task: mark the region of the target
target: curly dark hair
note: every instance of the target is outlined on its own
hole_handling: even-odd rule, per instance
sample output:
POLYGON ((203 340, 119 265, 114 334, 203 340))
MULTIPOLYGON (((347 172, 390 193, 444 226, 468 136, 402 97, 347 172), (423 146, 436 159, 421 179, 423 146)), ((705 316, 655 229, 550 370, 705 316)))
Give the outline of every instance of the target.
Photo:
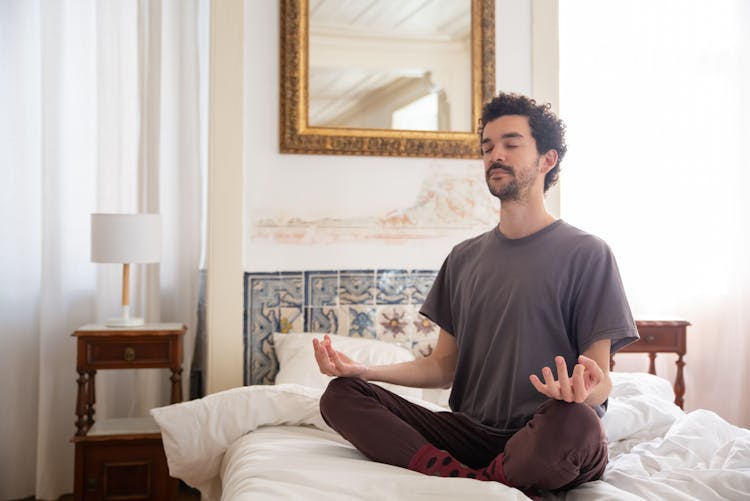
POLYGON ((561 162, 567 150, 565 139, 565 132, 566 128, 564 122, 551 111, 551 104, 538 104, 535 100, 519 94, 502 92, 484 105, 479 126, 479 138, 481 143, 484 125, 496 119, 506 115, 520 115, 528 117, 532 135, 536 141, 537 151, 541 155, 552 149, 556 150, 558 154, 558 160, 554 167, 545 175, 544 186, 544 192, 557 183, 559 176, 561 162))

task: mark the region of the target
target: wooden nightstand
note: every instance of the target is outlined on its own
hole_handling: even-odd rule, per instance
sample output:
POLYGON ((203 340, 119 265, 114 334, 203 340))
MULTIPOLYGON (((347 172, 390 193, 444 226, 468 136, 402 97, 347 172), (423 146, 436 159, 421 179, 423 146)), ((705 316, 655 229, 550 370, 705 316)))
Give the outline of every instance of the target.
POLYGON ((171 372, 171 404, 182 401, 181 381, 184 325, 177 323, 160 323, 126 328, 111 328, 100 325, 85 325, 73 333, 77 340, 77 353, 78 391, 76 409, 75 462, 74 496, 76 501, 108 499, 151 500, 175 500, 179 481, 169 476, 159 428, 152 418, 130 418, 95 421, 95 378, 97 370, 108 369, 169 368, 171 372))
MULTIPOLYGON (((685 364, 683 358, 686 353, 686 332, 690 322, 679 320, 640 320, 635 323, 640 336, 639 340, 621 349, 620 353, 630 352, 641 353, 648 353, 650 361, 649 366, 649 374, 656 374, 655 367, 656 353, 676 353, 678 357, 675 363, 677 368, 674 385, 675 399, 674 403, 683 409, 685 386, 683 371, 685 364)), ((610 357, 610 370, 615 366, 614 359, 610 357)))

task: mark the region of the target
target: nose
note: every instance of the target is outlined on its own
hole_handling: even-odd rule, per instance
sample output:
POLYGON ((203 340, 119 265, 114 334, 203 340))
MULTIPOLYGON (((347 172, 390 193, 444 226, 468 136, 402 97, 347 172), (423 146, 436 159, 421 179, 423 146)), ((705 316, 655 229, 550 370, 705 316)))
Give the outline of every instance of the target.
POLYGON ((492 150, 489 159, 491 163, 497 162, 504 163, 506 154, 505 149, 500 145, 495 145, 492 150))

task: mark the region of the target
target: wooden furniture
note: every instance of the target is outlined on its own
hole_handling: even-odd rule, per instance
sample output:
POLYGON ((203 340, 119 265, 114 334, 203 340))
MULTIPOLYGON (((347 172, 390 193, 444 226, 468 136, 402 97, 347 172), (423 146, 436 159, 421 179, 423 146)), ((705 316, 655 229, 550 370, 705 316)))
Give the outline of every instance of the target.
MULTIPOLYGON (((621 349, 618 353, 648 353, 650 361, 648 373, 656 375, 655 360, 657 353, 676 353, 678 357, 675 363, 677 368, 674 384, 675 399, 674 403, 683 409, 685 386, 683 371, 685 363, 683 358, 686 353, 686 332, 689 322, 678 320, 641 320, 635 322, 640 336, 639 340, 621 349)), ((614 368, 615 363, 612 355, 610 361, 610 371, 614 368)))
POLYGON ((77 338, 77 357, 78 389, 76 409, 75 462, 74 496, 76 501, 110 499, 147 500, 176 500, 178 481, 169 476, 159 428, 152 418, 130 418, 95 421, 95 378, 97 370, 113 369, 169 368, 171 372, 171 404, 182 401, 181 379, 183 348, 182 342, 186 327, 178 323, 161 323, 125 328, 113 328, 100 325, 85 325, 71 334, 77 338))

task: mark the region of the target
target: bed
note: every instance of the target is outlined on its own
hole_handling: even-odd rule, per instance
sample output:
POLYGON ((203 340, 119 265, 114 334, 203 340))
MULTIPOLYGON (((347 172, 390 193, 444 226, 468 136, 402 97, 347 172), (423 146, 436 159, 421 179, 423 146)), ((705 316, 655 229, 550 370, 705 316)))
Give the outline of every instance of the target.
MULTIPOLYGON (((329 379, 318 372, 312 356, 311 337, 333 334, 335 347, 366 363, 386 363, 402 361, 429 354, 436 335, 416 313, 435 273, 424 270, 390 270, 387 274, 374 270, 336 271, 246 275, 246 386, 187 402, 151 410, 160 427, 171 474, 200 490, 205 500, 317 499, 334 500, 374 499, 527 499, 520 491, 500 484, 467 479, 430 477, 403 469, 369 461, 323 422, 318 409, 318 400, 329 379)), ((545 493, 544 498, 566 500, 637 499, 750 499, 750 430, 734 427, 707 409, 686 413, 674 403, 675 395, 671 382, 652 374, 612 372, 614 386, 603 422, 608 437, 610 461, 602 480, 589 483, 564 494, 545 493)), ((446 407, 448 392, 388 386, 406 398, 435 410, 446 407)))

